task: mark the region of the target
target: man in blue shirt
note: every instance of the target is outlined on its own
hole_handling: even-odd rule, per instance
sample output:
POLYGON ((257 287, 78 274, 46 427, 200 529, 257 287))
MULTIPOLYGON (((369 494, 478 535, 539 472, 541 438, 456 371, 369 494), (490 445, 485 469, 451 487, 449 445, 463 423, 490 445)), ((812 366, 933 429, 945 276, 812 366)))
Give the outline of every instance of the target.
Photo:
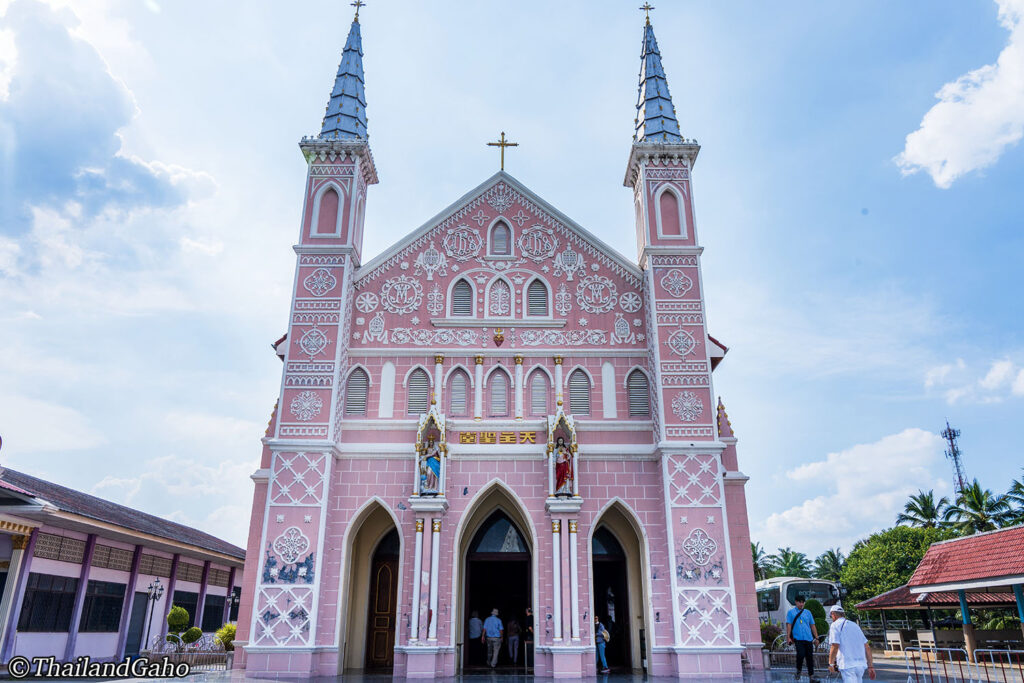
POLYGON ((499 610, 495 608, 491 610, 491 614, 484 622, 484 635, 486 636, 487 650, 487 660, 488 664, 492 669, 496 667, 501 647, 504 628, 501 620, 498 618, 499 610))
POLYGON ((798 595, 794 600, 795 607, 791 608, 787 614, 787 642, 794 645, 796 653, 796 676, 799 680, 803 662, 807 660, 807 668, 810 683, 816 683, 814 676, 814 663, 813 646, 818 637, 813 615, 805 609, 805 599, 804 595, 798 595))

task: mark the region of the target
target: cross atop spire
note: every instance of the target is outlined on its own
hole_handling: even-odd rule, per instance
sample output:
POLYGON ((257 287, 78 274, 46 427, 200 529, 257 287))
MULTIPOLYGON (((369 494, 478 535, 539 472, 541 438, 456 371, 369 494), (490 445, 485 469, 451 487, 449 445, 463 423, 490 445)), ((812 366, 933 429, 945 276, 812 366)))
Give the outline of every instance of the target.
POLYGON ((650 3, 645 1, 644 5, 638 9, 645 11, 646 24, 650 25, 649 14, 650 10, 656 9, 650 3))
POLYGON ((359 9, 366 4, 361 0, 356 0, 351 4, 357 9, 343 50, 334 85, 326 110, 319 138, 324 139, 366 139, 368 135, 367 130, 366 103, 359 17, 359 9))
MULTIPOLYGON (((648 16, 644 29, 644 36, 642 50, 634 141, 640 142, 683 143, 675 111, 662 65, 660 51, 648 16)), ((647 12, 653 8, 646 2, 642 8, 647 12)))

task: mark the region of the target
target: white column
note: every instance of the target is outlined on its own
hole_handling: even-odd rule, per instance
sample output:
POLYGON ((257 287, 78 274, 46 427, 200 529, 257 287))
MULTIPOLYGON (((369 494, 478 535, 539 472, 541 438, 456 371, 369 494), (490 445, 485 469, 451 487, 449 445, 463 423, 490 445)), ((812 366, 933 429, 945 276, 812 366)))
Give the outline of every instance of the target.
POLYGON ((418 640, 419 635, 419 631, 420 611, 419 613, 421 585, 423 537, 423 528, 424 524, 423 519, 415 519, 415 541, 413 579, 411 620, 410 633, 410 640, 418 640))
POLYGON ((578 524, 576 520, 569 520, 570 558, 570 608, 571 638, 578 641, 580 637, 580 628, 578 598, 578 586, 579 582, 577 554, 578 550, 577 529, 578 524))
POLYGON ((571 446, 572 480, 572 496, 579 497, 578 483, 579 465, 580 463, 578 445, 576 446, 571 446))
POLYGON ((515 418, 522 419, 524 415, 524 390, 523 383, 524 379, 523 360, 523 356, 517 354, 514 359, 515 365, 514 387, 515 405, 515 418))
POLYGON ((555 457, 549 446, 549 449, 547 455, 547 462, 548 482, 547 493, 548 497, 553 496, 555 491, 554 484, 554 463, 555 457))
POLYGON ((475 356, 475 376, 474 399, 474 419, 482 419, 482 391, 483 377, 484 373, 483 368, 484 356, 475 356))
POLYGON ((553 550, 552 554, 553 564, 553 616, 554 640, 559 641, 562 639, 562 617, 563 609, 561 593, 561 559, 560 554, 561 522, 558 520, 552 520, 553 544, 553 550))
POLYGON ((3 640, 7 630, 8 623, 12 615, 10 614, 15 592, 18 582, 18 577, 25 550, 29 539, 28 535, 11 535, 12 550, 5 587, 0 603, 0 652, 4 645, 3 640))
POLYGON ((437 639, 439 563, 439 546, 441 526, 441 519, 434 519, 432 522, 431 545, 432 553, 431 562, 429 604, 430 612, 430 620, 428 630, 428 640, 435 640, 437 639))
POLYGON ((434 357, 435 364, 434 395, 434 401, 436 404, 439 412, 444 412, 442 400, 443 376, 443 364, 444 356, 439 354, 434 357))
POLYGON ((554 356, 555 370, 555 390, 556 406, 561 405, 563 398, 563 385, 562 362, 563 360, 561 356, 554 356))

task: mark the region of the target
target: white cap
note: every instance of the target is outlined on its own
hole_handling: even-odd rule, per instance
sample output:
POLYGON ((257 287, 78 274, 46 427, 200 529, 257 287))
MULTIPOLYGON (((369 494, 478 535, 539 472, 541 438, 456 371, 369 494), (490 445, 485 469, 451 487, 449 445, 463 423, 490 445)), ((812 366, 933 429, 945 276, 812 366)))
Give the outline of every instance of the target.
POLYGON ((830 609, 830 614, 838 613, 843 614, 845 613, 843 607, 839 604, 835 604, 830 609))

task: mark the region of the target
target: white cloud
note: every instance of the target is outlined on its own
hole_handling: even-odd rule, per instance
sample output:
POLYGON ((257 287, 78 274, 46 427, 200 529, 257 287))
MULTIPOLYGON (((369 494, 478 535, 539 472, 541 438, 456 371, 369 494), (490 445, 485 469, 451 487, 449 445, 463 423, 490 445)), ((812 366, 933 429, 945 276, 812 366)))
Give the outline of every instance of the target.
POLYGON ((1013 383, 1011 390, 1012 394, 1016 396, 1024 396, 1024 369, 1021 369, 1018 373, 1016 378, 1013 383))
POLYGON ((949 188, 955 180, 965 174, 994 164, 1006 149, 1019 141, 1024 133, 1024 0, 997 0, 999 21, 1010 33, 1007 43, 996 62, 971 71, 944 85, 935 95, 940 101, 924 115, 919 129, 907 135, 904 150, 894 159, 905 175, 925 170, 938 188, 949 188))
POLYGON ((932 367, 925 371, 924 386, 927 392, 940 394, 949 405, 961 402, 994 403, 1002 401, 1011 396, 1024 396, 1024 368, 1012 358, 1003 358, 989 362, 988 370, 981 371, 966 364, 962 359, 958 359, 955 364, 945 364, 932 367))
POLYGON ((754 524, 754 537, 766 547, 793 546, 796 538, 801 550, 816 553, 828 547, 840 547, 848 550, 853 542, 870 532, 893 525, 908 496, 920 489, 933 489, 941 496, 949 486, 936 472, 943 462, 942 456, 943 440, 936 434, 917 428, 909 428, 871 443, 856 445, 837 453, 829 453, 825 459, 807 463, 785 473, 787 481, 779 487, 779 500, 791 506, 754 524))
POLYGON ((990 390, 995 390, 1012 381, 1015 366, 1013 362, 1007 359, 993 362, 988 372, 979 382, 979 387, 990 390))
POLYGON ((10 394, 0 394, 0 433, 4 440, 4 461, 10 463, 12 458, 16 461, 24 454, 54 451, 84 450, 103 445, 107 439, 91 423, 87 417, 75 409, 48 401, 10 394))

